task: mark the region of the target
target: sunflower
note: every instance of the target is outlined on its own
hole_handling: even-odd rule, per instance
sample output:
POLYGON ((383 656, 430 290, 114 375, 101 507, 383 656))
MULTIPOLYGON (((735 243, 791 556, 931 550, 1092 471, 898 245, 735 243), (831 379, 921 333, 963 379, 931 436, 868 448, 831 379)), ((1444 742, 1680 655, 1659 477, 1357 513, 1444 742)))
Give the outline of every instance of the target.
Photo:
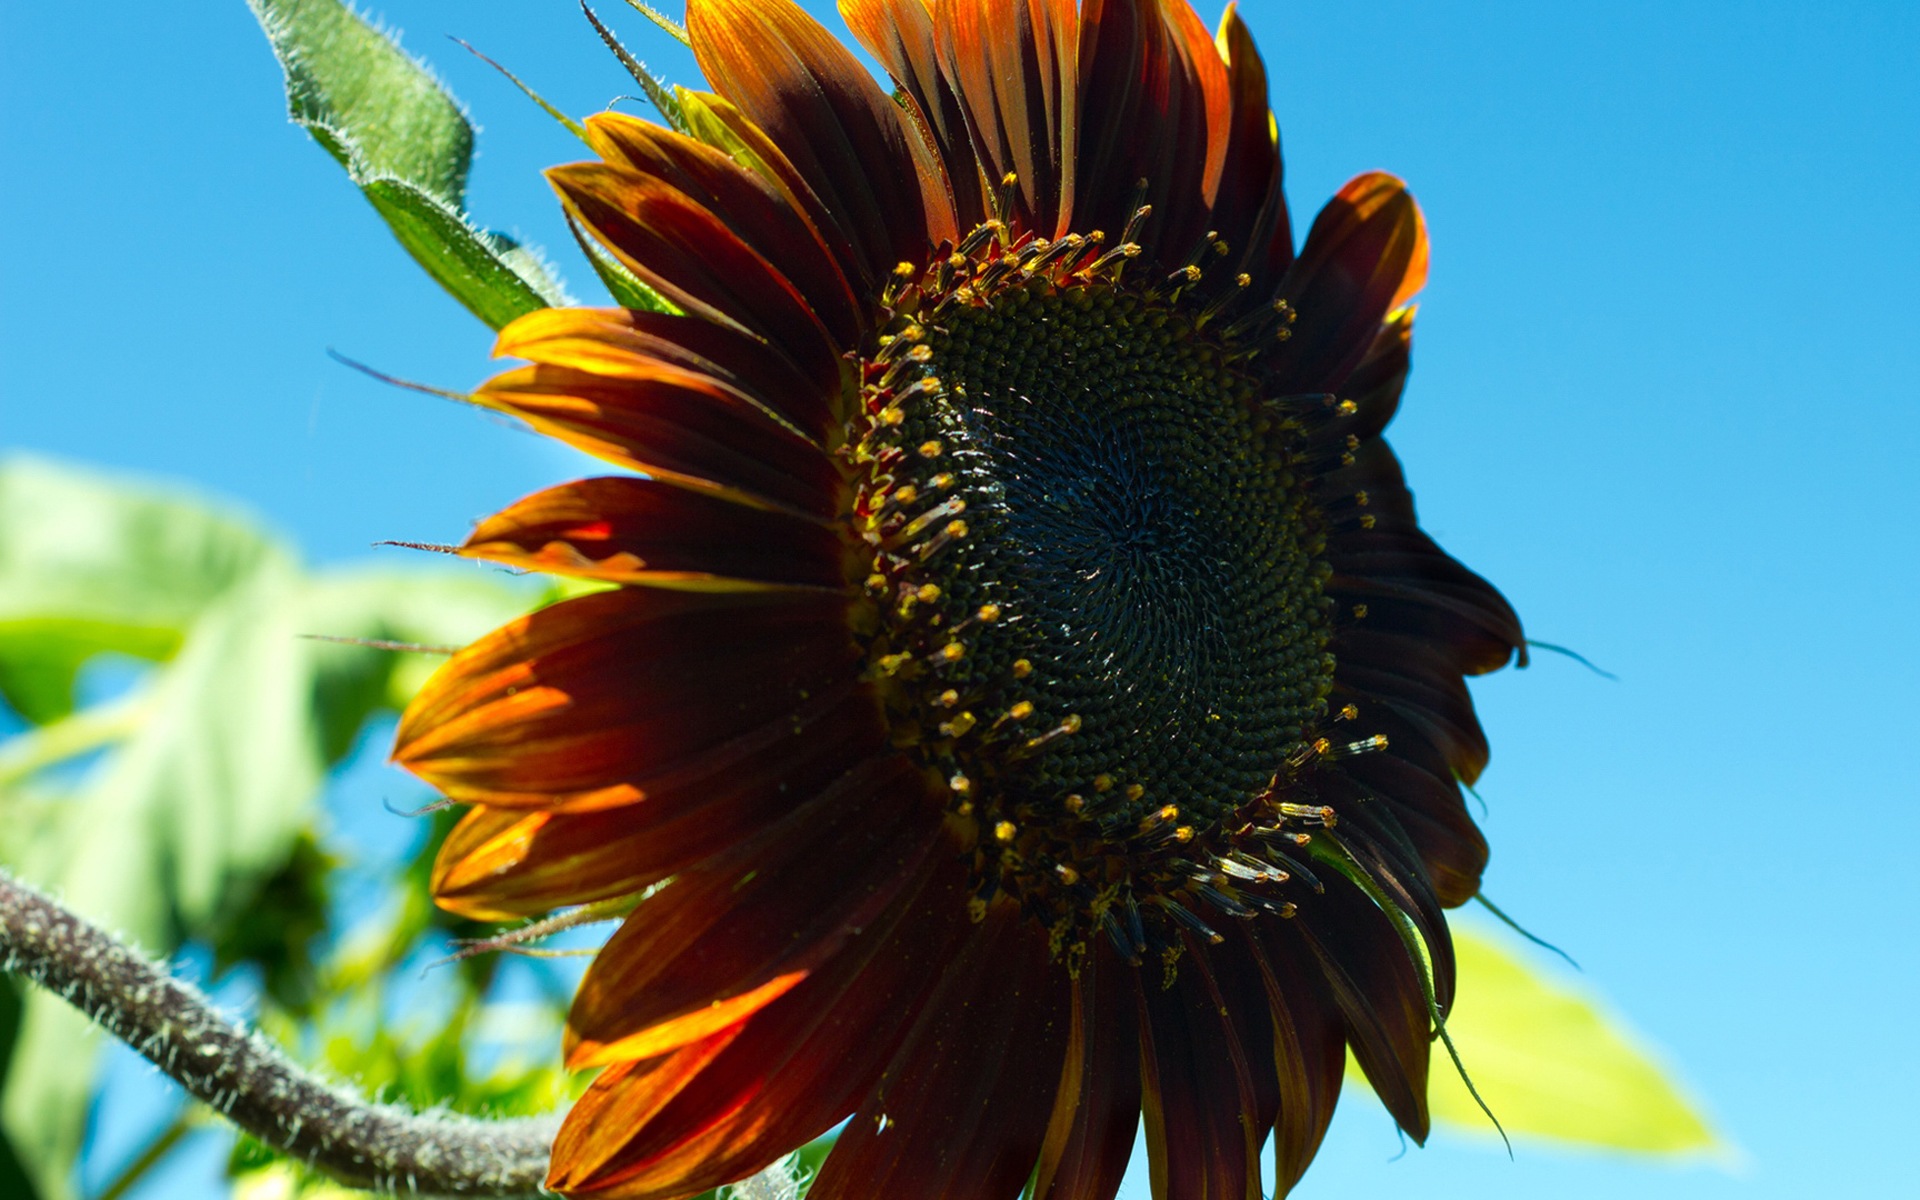
POLYGON ((527 362, 487 382, 475 399, 633 473, 569 483, 524 499, 478 525, 464 554, 613 585, 522 618, 454 656, 404 714, 395 758, 470 810, 439 853, 435 898, 457 914, 501 921, 583 904, 630 912, 585 972, 566 1027, 568 1065, 601 1069, 558 1135, 549 1186, 568 1195, 673 1199, 744 1177, 846 1121, 812 1199, 943 1197, 1108 1200, 1119 1186, 1143 1113, 1156 1197, 1259 1198, 1261 1147, 1274 1140, 1280 1195, 1297 1182, 1327 1129, 1349 1046, 1400 1126, 1424 1138, 1429 1046, 1452 999, 1453 967, 1443 909, 1475 894, 1487 850, 1460 797, 1488 756, 1463 677, 1500 667, 1525 645, 1506 601, 1423 534, 1384 430, 1399 401, 1428 250, 1420 211, 1396 178, 1368 173, 1340 190, 1294 253, 1264 66, 1233 9, 1213 37, 1183 0, 897 0, 840 0, 851 30, 893 77, 891 97, 835 38, 787 0, 690 0, 688 32, 712 93, 683 92, 675 130, 607 113, 586 122, 596 161, 550 172, 571 221, 678 311, 548 309, 506 327, 496 352, 527 362))

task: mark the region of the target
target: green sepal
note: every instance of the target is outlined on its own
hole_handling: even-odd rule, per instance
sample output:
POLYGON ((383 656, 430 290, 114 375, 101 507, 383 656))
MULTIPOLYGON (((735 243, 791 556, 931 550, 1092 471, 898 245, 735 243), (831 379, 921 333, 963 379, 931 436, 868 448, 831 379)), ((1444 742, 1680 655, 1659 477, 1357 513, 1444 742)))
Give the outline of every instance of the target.
POLYGON ((679 314, 679 308, 636 276, 573 219, 568 217, 569 226, 577 242, 616 303, 631 310, 679 314))

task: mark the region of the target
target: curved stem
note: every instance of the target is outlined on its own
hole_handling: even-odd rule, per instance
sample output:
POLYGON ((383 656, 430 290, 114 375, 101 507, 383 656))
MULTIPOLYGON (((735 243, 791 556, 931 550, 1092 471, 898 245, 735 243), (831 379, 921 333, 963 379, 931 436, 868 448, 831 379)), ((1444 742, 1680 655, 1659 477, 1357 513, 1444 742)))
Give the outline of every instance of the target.
POLYGON ((377 1104, 322 1081, 292 1062, 272 1043, 231 1023, 197 990, 48 897, 0 872, 0 966, 52 991, 143 1055, 193 1095, 263 1142, 348 1185, 405 1193, 478 1196, 523 1195, 540 1191, 557 1122, 553 1119, 486 1120, 445 1114, 419 1114, 397 1106, 377 1104))

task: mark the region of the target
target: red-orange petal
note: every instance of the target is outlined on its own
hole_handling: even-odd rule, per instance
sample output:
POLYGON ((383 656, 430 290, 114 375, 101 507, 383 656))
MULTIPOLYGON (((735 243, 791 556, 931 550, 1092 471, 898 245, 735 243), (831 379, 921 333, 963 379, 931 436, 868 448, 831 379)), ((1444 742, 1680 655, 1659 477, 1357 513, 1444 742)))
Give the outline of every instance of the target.
POLYGON ((744 1178, 845 1119, 870 1089, 941 977, 952 952, 972 930, 965 917, 965 868, 955 859, 933 863, 924 883, 789 992, 718 1037, 726 1040, 716 1055, 699 1042, 651 1063, 614 1066, 601 1076, 569 1117, 556 1142, 551 1187, 604 1200, 670 1200, 744 1178), (648 1114, 644 1120, 608 1119, 614 1105, 648 1114), (673 1065, 682 1057, 696 1061, 690 1072, 673 1065))
POLYGON ((608 461, 679 485, 712 492, 747 504, 831 517, 839 508, 844 487, 830 459, 797 433, 783 427, 716 379, 656 361, 640 360, 620 376, 566 367, 539 365, 507 371, 491 379, 470 397, 475 403, 519 417, 535 429, 608 461))
POLYGON ((679 784, 653 787, 642 801, 609 810, 581 812, 478 806, 449 834, 436 859, 431 883, 437 904, 451 911, 482 920, 504 920, 633 893, 723 850, 787 814, 856 764, 883 751, 886 737, 876 701, 862 689, 848 689, 844 702, 809 707, 771 722, 758 748, 737 756, 723 767, 679 784))
POLYGON ((1039 1200, 1110 1200, 1118 1192, 1134 1145, 1141 1111, 1140 1046, 1136 997, 1137 969, 1121 961, 1104 939, 1095 944, 1074 985, 1070 1035, 1063 1072, 1042 1150, 1033 1194, 1039 1200))
POLYGON ((1259 920, 1230 929, 1229 939, 1242 939, 1261 980, 1275 1032, 1274 1061, 1281 1091, 1274 1135, 1276 1170, 1274 1200, 1281 1200, 1297 1183, 1316 1154, 1336 1108, 1344 1076, 1347 1047, 1334 1002, 1314 955, 1287 920, 1259 920))
POLYGON ((917 117, 936 146, 951 195, 957 229, 967 231, 990 217, 978 162, 961 102, 940 64, 929 0, 839 0, 839 9, 857 39, 884 67, 913 103, 917 117))
POLYGON ((771 181, 746 169, 719 150, 681 134, 623 114, 600 113, 585 121, 589 144, 609 163, 666 181, 725 222, 734 233, 796 287, 839 345, 854 346, 866 328, 865 308, 817 231, 771 181))
POLYGON ((923 772, 901 756, 887 756, 859 765, 806 804, 729 852, 687 869, 642 903, 599 952, 582 981, 568 1018, 567 1061, 574 1068, 659 1055, 720 1031, 793 988, 859 929, 883 914, 905 883, 920 870, 941 825, 923 772))
POLYGON ((1400 180, 1381 171, 1360 175, 1345 185, 1318 215, 1301 252, 1282 283, 1280 294, 1299 313, 1290 340, 1270 358, 1277 384, 1290 392, 1337 391, 1374 344, 1383 322, 1425 285, 1429 253, 1424 217, 1400 180))
POLYGON ((746 506, 715 495, 638 477, 603 477, 572 482, 539 492, 482 521, 461 547, 462 554, 522 568, 610 581, 705 590, 736 590, 749 587, 804 587, 836 589, 846 587, 842 541, 828 526, 793 515, 746 506))
POLYGON ((1343 765, 1343 772, 1365 786, 1368 794, 1390 804, 1403 830, 1418 850, 1440 903, 1451 908, 1475 896, 1489 856, 1486 840, 1465 809, 1458 784, 1450 773, 1438 776, 1407 757, 1390 734, 1390 753, 1357 756, 1343 765))
POLYGON ((936 42, 943 75, 953 83, 989 184, 997 193, 1009 172, 1018 179, 1011 216, 1018 226, 1050 239, 1069 232, 1074 208, 1076 145, 1078 134, 1078 23, 1073 0, 938 0, 934 8, 936 42))
POLYGON ((1154 1195, 1227 1200, 1260 1200, 1259 1153, 1266 1131, 1258 1126, 1260 1105, 1252 1077, 1253 1065, 1208 962, 1208 949, 1190 943, 1188 952, 1179 962, 1171 986, 1163 987, 1148 973, 1141 974, 1143 1108, 1154 1195))
POLYGON ((1069 1035, 1070 1003, 1068 972, 1050 959, 1045 932, 1008 903, 991 909, 973 938, 953 957, 940 986, 829 1156, 808 1195, 815 1200, 1014 1200, 1033 1171, 1045 1133, 1069 1035))
MULTIPOLYGON (((1182 70, 1175 78, 1184 90, 1179 100, 1183 109, 1194 107, 1202 136, 1182 149, 1180 162, 1197 165, 1200 197, 1207 208, 1214 207, 1222 178, 1231 130, 1233 103, 1229 73, 1217 44, 1187 0, 1160 0, 1161 16, 1169 30, 1169 46, 1182 70)), ((1176 167, 1176 173, 1184 180, 1193 167, 1176 167)))
POLYGON ((1125 226, 1141 198, 1154 210, 1139 236, 1150 260, 1165 268, 1183 262, 1210 228, 1211 206, 1224 156, 1230 106, 1225 64, 1183 0, 1086 0, 1081 15, 1079 123, 1075 229, 1102 229, 1111 237, 1125 226))
POLYGON ((1214 204, 1213 225, 1229 243, 1239 270, 1252 276, 1247 292, 1265 302, 1293 260, 1292 231, 1283 187, 1284 173, 1269 96, 1269 84, 1264 64, 1236 4, 1228 4, 1216 42, 1227 66, 1229 110, 1220 184, 1214 204))
POLYGON ((688 313, 736 325, 783 347, 803 364, 823 354, 831 358, 843 350, 816 316, 802 287, 734 232, 724 218, 666 180, 603 163, 577 163, 550 169, 546 174, 565 206, 625 267, 688 313))
POLYGON ((687 25, 696 58, 708 80, 778 144, 860 251, 872 279, 880 278, 899 261, 924 262, 930 244, 956 234, 940 162, 846 48, 791 0, 689 0, 687 25))
POLYGON ((1429 1130, 1427 1094, 1431 1025, 1417 968, 1388 917, 1355 885, 1333 872, 1323 872, 1324 894, 1301 896, 1298 916, 1285 927, 1302 936, 1318 960, 1343 1021, 1351 1048, 1374 1090, 1396 1121, 1416 1142, 1424 1142, 1429 1130))
POLYGON ((1334 572, 1325 589, 1348 613, 1363 605, 1369 627, 1413 636, 1447 648, 1448 654, 1465 674, 1479 674, 1502 667, 1519 652, 1524 662, 1525 641, 1517 615, 1498 590, 1445 553, 1427 535, 1416 530, 1377 529, 1370 531, 1342 531, 1328 541, 1327 559, 1334 572))
POLYGON ((518 619, 454 655, 426 684, 402 717, 393 758, 454 798, 499 805, 518 795, 526 808, 636 802, 652 787, 683 786, 689 777, 710 776, 739 760, 771 724, 851 683, 855 656, 842 600, 805 593, 709 595, 655 589, 625 589, 568 600, 518 619))

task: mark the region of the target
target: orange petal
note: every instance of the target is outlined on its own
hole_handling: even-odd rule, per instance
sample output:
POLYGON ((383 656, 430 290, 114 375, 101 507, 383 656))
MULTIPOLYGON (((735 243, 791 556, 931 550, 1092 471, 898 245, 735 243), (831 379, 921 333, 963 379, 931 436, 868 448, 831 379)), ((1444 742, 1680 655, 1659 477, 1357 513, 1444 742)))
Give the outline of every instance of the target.
POLYGON ((1296 392, 1337 391, 1374 345, 1382 324, 1425 284, 1429 252, 1423 215, 1399 179, 1376 171, 1349 181, 1318 215, 1300 255, 1281 284, 1280 293, 1299 313, 1289 341, 1270 359, 1277 385, 1296 392))
POLYGON ((1019 179, 1012 216, 1018 226, 1052 239, 1068 232, 1073 210, 1078 91, 1077 51, 1078 26, 1074 0, 936 0, 935 35, 942 73, 957 93, 974 146, 978 148, 989 187, 998 193, 1003 177, 1011 172, 1019 179))
POLYGON ((832 530, 818 523, 643 478, 608 477, 573 482, 539 492, 482 521, 461 548, 464 554, 517 567, 610 581, 726 591, 753 586, 794 586, 836 589, 846 587, 842 542, 832 530))
POLYGON ((934 864, 925 882, 787 993, 719 1037, 727 1039, 719 1055, 707 1056, 702 1042, 646 1064, 610 1067, 571 1113, 556 1142, 550 1187, 607 1200, 670 1200, 748 1176, 842 1121, 866 1095, 945 971, 949 955, 973 929, 965 918, 965 869, 957 860, 934 864), (632 1113, 646 1112, 645 1120, 607 1120, 612 1102, 632 1113), (696 1064, 690 1072, 675 1065, 683 1056, 696 1064))
POLYGON ((538 430, 608 461, 687 487, 709 491, 741 503, 828 516, 838 511, 844 489, 839 474, 825 454, 715 379, 656 360, 635 359, 617 375, 566 367, 542 365, 507 371, 489 381, 470 397, 475 403, 517 416, 538 430))
POLYGON ((951 193, 957 227, 964 232, 991 216, 983 193, 981 173, 961 103, 951 83, 941 69, 929 0, 839 0, 839 10, 857 39, 880 62, 913 103, 918 117, 936 146, 951 193))
POLYGON ((742 405, 742 416, 754 409, 798 430, 818 446, 837 425, 843 379, 839 361, 819 356, 802 365, 777 347, 738 329, 696 317, 622 309, 548 308, 525 315, 503 328, 494 348, 494 357, 518 357, 542 365, 567 367, 616 379, 650 380, 662 365, 704 380, 742 405))
POLYGON ((848 347, 836 343, 811 308, 802 287, 734 232, 722 216, 663 179, 600 163, 580 163, 550 169, 546 174, 565 206, 623 265, 686 312, 740 327, 786 348, 803 362, 818 354, 835 355, 848 347))
POLYGON ((859 929, 882 913, 926 858, 941 822, 922 772, 902 757, 890 756, 860 765, 790 815, 728 853, 688 869, 643 903, 600 951, 583 979, 569 1016, 567 1058, 573 1068, 662 1054, 731 1025, 794 987, 859 929))
POLYGON ((831 250, 844 275, 858 292, 863 281, 870 292, 875 279, 872 271, 837 218, 815 192, 813 186, 769 136, 729 100, 715 92, 682 91, 682 110, 695 125, 695 135, 726 145, 729 153, 740 153, 743 164, 767 178, 798 212, 802 212, 821 241, 831 250))
POLYGON ((1086 0, 1081 13, 1079 122, 1075 228, 1118 234, 1142 198, 1153 210, 1139 237, 1151 261, 1163 267, 1183 262, 1210 226, 1212 199, 1224 153, 1230 107, 1225 68, 1202 25, 1196 43, 1185 0, 1086 0))
POLYGON ((930 147, 909 129, 900 112, 845 47, 790 0, 689 0, 687 22, 696 58, 707 79, 779 146, 859 250, 871 279, 879 279, 899 261, 923 262, 931 244, 956 235, 942 169, 930 147))
POLYGON ((757 750, 736 756, 722 767, 676 785, 656 785, 638 802, 603 811, 561 812, 481 806, 468 815, 442 843, 431 883, 437 904, 475 919, 502 920, 633 893, 730 847, 781 818, 857 764, 885 748, 885 730, 872 696, 855 689, 841 702, 778 718, 757 750))
POLYGON ((735 234, 801 291, 810 307, 842 347, 856 345, 866 326, 864 308, 818 233, 771 181, 746 169, 719 150, 691 138, 623 114, 600 113, 585 121, 589 143, 608 163, 660 179, 684 193, 726 223, 735 234))
POLYGON ((1016 1196, 1035 1168, 1061 1072, 1071 1020, 1070 980, 1063 965, 1050 960, 1044 931, 1008 903, 990 910, 982 927, 949 966, 940 987, 828 1157, 809 1193, 812 1200, 973 1200, 1016 1196))
POLYGON ((619 787, 632 789, 627 803, 642 798, 653 783, 724 769, 741 754, 739 740, 852 682, 855 655, 843 602, 802 593, 718 596, 649 589, 626 589, 568 600, 517 620, 459 652, 431 678, 402 716, 394 759, 455 798, 498 803, 501 793, 523 793, 531 807, 538 799, 619 787))

